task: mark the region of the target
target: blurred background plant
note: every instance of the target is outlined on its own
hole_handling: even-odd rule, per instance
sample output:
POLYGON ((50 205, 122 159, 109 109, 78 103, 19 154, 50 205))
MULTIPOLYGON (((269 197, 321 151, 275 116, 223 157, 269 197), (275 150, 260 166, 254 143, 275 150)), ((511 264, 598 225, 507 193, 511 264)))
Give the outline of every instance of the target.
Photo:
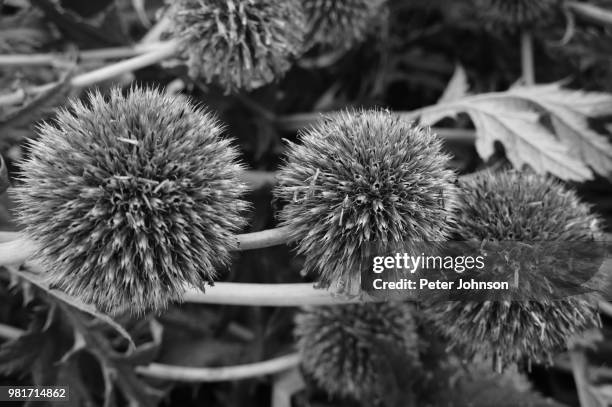
MULTIPOLYGON (((433 128, 444 140, 443 150, 452 158, 447 165, 458 173, 525 167, 560 178, 603 219, 602 229, 609 233, 612 219, 612 124, 612 0, 564 1, 496 1, 468 0, 308 1, 303 11, 297 2, 283 2, 283 7, 261 0, 180 1, 201 11, 178 18, 163 0, 0 0, 0 145, 4 192, 10 182, 17 185, 18 162, 27 157, 27 140, 36 137, 35 128, 72 97, 82 97, 86 88, 96 86, 105 94, 113 87, 154 86, 170 94, 186 95, 216 112, 250 170, 252 187, 245 199, 252 204, 247 233, 276 227, 282 203, 273 199, 274 172, 280 168, 289 144, 281 139, 299 142, 296 131, 316 123, 323 113, 348 108, 382 107, 433 128), (235 17, 203 24, 204 36, 190 18, 217 18, 216 9, 235 17)), ((293 319, 299 312, 297 336, 317 326, 296 307, 240 307, 189 302, 137 317, 128 313, 111 318, 46 286, 33 274, 7 265, 0 270, 0 384, 69 384, 73 406, 226 406, 261 405, 313 407, 358 405, 358 393, 337 392, 321 383, 311 362, 298 371, 293 319), (221 372, 213 368, 231 365, 240 369, 221 372), (270 358, 271 365, 258 364, 270 358)), ((421 318, 419 308, 407 319, 417 339, 407 365, 386 336, 344 348, 330 341, 335 356, 376 344, 379 360, 386 361, 384 372, 390 390, 374 402, 388 406, 602 406, 612 403, 612 339, 610 306, 600 303, 601 327, 573 339, 570 349, 555 356, 553 366, 517 364, 492 374, 490 363, 475 356, 467 364, 462 355, 447 351, 448 341, 421 318)), ((299 275, 306 260, 290 244, 233 253, 230 267, 219 272, 221 282, 262 283, 292 283, 312 281, 299 275)), ((5 191, 0 198, 0 231, 18 231, 12 197, 5 191)), ((355 320, 321 310, 323 316, 342 319, 328 331, 356 333, 373 314, 355 320)), ((371 361, 365 360, 365 367, 351 365, 358 385, 371 361)))

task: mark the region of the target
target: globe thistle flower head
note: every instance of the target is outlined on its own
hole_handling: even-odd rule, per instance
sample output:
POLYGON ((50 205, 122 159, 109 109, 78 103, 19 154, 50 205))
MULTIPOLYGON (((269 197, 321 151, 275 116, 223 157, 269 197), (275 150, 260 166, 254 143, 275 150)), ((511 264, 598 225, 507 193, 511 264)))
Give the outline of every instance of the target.
POLYGON ((419 347, 412 307, 406 303, 364 303, 344 305, 315 307, 304 311, 297 315, 295 333, 304 371, 311 376, 316 383, 330 394, 351 398, 360 401, 375 400, 387 392, 392 381, 392 363, 407 363, 407 368, 419 369, 419 347))
POLYGON ((301 144, 290 144, 285 164, 278 173, 279 182, 274 196, 288 203, 280 213, 281 224, 289 227, 293 240, 298 242, 298 252, 306 257, 303 272, 317 274, 320 287, 330 288, 338 294, 355 295, 360 294, 361 274, 360 269, 370 242, 404 242, 443 241, 451 234, 456 193, 455 174, 446 167, 449 158, 442 150, 441 141, 428 130, 394 116, 387 111, 375 110, 359 111, 347 111, 328 117, 301 134, 301 144))
MULTIPOLYGON (((502 370, 506 365, 526 359, 538 363, 552 363, 552 356, 566 348, 568 340, 584 331, 598 326, 599 319, 596 307, 597 292, 589 292, 581 295, 552 298, 541 294, 546 288, 557 285, 556 281, 571 281, 573 277, 564 270, 539 267, 531 274, 525 264, 520 271, 522 296, 532 297, 528 300, 488 301, 456 301, 434 302, 426 308, 429 319, 448 339, 451 347, 459 350, 468 358, 484 356, 492 360, 496 370, 502 370)), ((462 239, 480 241, 516 241, 531 245, 535 242, 556 242, 561 246, 568 242, 592 242, 601 239, 600 221, 591 211, 590 206, 580 201, 576 194, 557 181, 540 175, 512 171, 503 173, 482 173, 464 182, 457 218, 458 233, 462 239)), ((512 257, 516 245, 500 245, 501 257, 512 257)), ((551 253, 541 253, 541 258, 551 253)), ((596 286, 605 281, 595 281, 596 286)), ((594 281, 603 278, 596 275, 594 281)))
POLYGON ((384 7, 387 0, 305 0, 303 4, 307 20, 307 42, 311 45, 321 44, 337 48, 350 48, 356 43, 362 41, 375 25, 377 19, 384 15, 384 7))
POLYGON ((65 109, 59 111, 55 122, 40 125, 38 138, 30 143, 30 156, 22 164, 22 184, 14 190, 19 204, 18 220, 25 226, 25 234, 37 243, 39 257, 53 286, 111 313, 130 311, 136 314, 165 307, 169 301, 180 299, 186 284, 204 289, 205 284, 213 281, 217 270, 227 264, 230 250, 236 245, 233 235, 245 223, 242 214, 248 205, 239 198, 246 188, 237 178, 242 166, 237 162, 238 152, 222 134, 222 128, 213 115, 191 105, 183 98, 163 94, 155 90, 134 88, 125 96, 115 88, 106 99, 98 92, 91 93, 87 104, 74 99, 65 109))
POLYGON ((560 3, 558 0, 474 0, 474 6, 476 11, 482 19, 486 21, 490 27, 494 27, 498 26, 512 30, 531 27, 551 19, 555 14, 560 3))
POLYGON ((168 11, 172 24, 168 34, 181 41, 181 52, 192 78, 204 78, 205 82, 218 84, 228 92, 240 89, 250 90, 269 83, 282 76, 291 66, 291 60, 301 52, 305 27, 305 16, 299 0, 274 1, 270 0, 179 0, 167 2, 170 6, 168 11))

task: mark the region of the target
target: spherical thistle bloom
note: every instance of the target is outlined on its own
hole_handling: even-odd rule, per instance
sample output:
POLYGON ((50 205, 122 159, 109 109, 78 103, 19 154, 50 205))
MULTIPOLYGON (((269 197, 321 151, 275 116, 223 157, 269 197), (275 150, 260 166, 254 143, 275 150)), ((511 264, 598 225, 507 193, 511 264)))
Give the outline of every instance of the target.
MULTIPOLYGON (((507 301, 452 301, 436 302, 426 308, 429 319, 448 338, 451 348, 456 348, 468 358, 484 356, 492 360, 495 368, 500 370, 509 364, 523 360, 550 364, 554 355, 566 348, 568 340, 586 330, 598 326, 599 320, 596 306, 597 292, 587 292, 580 295, 551 298, 542 295, 542 287, 552 287, 571 279, 562 268, 545 269, 544 263, 531 272, 526 262, 520 269, 520 284, 521 298, 507 301)), ((595 250, 594 241, 601 240, 600 221, 591 211, 590 206, 580 201, 576 194, 557 181, 539 174, 514 172, 482 173, 463 183, 457 224, 459 236, 466 240, 503 242, 499 245, 499 257, 511 258, 522 245, 532 245, 536 242, 550 242, 547 247, 553 250, 557 243, 561 248, 570 247, 567 243, 586 242, 595 250)), ((548 253, 537 253, 538 261, 552 255, 548 253)), ((564 266, 570 268, 568 261, 564 266)))
POLYGON ((403 364, 402 375, 406 375, 409 370, 419 368, 419 345, 414 320, 412 316, 413 307, 406 303, 364 303, 343 305, 315 307, 303 311, 297 315, 295 333, 304 371, 311 376, 316 383, 330 394, 352 398, 360 401, 375 400, 388 391, 393 381, 393 364, 403 364))
POLYGON ((497 26, 509 29, 513 29, 528 28, 534 25, 542 23, 552 19, 558 9, 560 1, 558 0, 473 0, 476 13, 493 28, 497 26))
POLYGON ((250 90, 269 83, 281 77, 292 65, 292 59, 301 53, 306 21, 302 6, 298 0, 275 1, 267 0, 178 0, 169 2, 168 16, 172 22, 169 29, 170 36, 182 41, 180 48, 189 70, 189 75, 195 78, 204 78, 205 82, 218 84, 228 92, 240 89, 250 90))
POLYGON ((302 3, 306 13, 307 23, 307 41, 309 45, 322 44, 337 48, 348 48, 363 40, 366 36, 376 25, 377 19, 384 15, 384 7, 387 0, 306 0, 302 3))
POLYGON ((19 203, 18 219, 25 227, 24 233, 37 244, 39 257, 53 286, 111 313, 130 311, 136 314, 165 307, 170 300, 180 300, 186 284, 202 289, 216 277, 216 270, 227 265, 231 250, 237 244, 233 235, 244 225, 243 213, 248 205, 239 198, 246 188, 237 178, 243 167, 237 160, 238 152, 222 134, 222 128, 213 115, 193 106, 184 98, 163 94, 156 90, 133 88, 125 97, 119 89, 112 90, 107 98, 98 92, 90 93, 87 103, 74 99, 67 108, 59 111, 55 123, 41 124, 38 138, 30 143, 30 155, 22 164, 22 183, 14 191, 19 203))
POLYGON ((370 244, 382 242, 404 242, 407 250, 412 242, 443 241, 451 234, 456 193, 455 174, 446 167, 450 157, 442 152, 441 140, 428 130, 381 110, 344 111, 326 118, 301 134, 301 144, 289 143, 286 161, 278 173, 279 184, 275 190, 275 197, 287 203, 279 214, 281 224, 288 227, 292 239, 298 242, 298 252, 306 256, 303 271, 318 276, 319 286, 341 294, 356 295, 361 292, 361 273, 370 244))

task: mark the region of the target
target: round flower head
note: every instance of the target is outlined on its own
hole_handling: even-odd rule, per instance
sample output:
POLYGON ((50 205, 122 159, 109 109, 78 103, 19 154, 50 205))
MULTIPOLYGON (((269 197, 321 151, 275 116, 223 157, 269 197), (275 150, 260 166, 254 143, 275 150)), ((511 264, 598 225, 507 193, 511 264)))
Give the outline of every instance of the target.
POLYGON ((454 173, 446 167, 449 157, 441 151, 441 141, 428 130, 394 116, 386 111, 372 110, 368 111, 347 111, 327 118, 301 134, 301 145, 290 144, 285 164, 278 174, 279 183, 274 195, 288 203, 280 213, 281 223, 289 227, 292 239, 299 242, 298 252, 306 256, 304 272, 318 274, 320 287, 332 287, 335 292, 353 295, 360 293, 362 260, 369 242, 416 242, 445 240, 450 234, 456 191, 454 173))
MULTIPOLYGON (((568 340, 587 329, 598 326, 598 313, 594 306, 596 294, 592 293, 568 297, 554 298, 541 295, 542 287, 555 286, 554 281, 566 271, 558 269, 546 269, 543 262, 532 275, 527 269, 529 260, 521 266, 521 294, 526 297, 533 293, 531 300, 493 301, 455 301, 437 302, 426 308, 429 317, 437 328, 447 336, 451 346, 461 351, 469 358, 484 356, 491 359, 497 370, 524 358, 539 363, 550 363, 554 354, 565 349, 568 340)), ((559 182, 543 176, 516 172, 494 173, 486 172, 464 182, 457 223, 459 235, 465 240, 501 242, 499 256, 511 258, 520 245, 531 245, 535 242, 552 242, 548 247, 568 247, 567 242, 592 242, 601 238, 598 218, 590 212, 590 206, 581 202, 573 191, 567 189, 559 182)), ((543 259, 551 253, 540 253, 537 260, 543 259)))
POLYGON ((169 34, 173 37, 181 40, 181 51, 189 69, 189 75, 195 78, 203 77, 208 83, 215 82, 227 91, 239 89, 250 90, 268 83, 282 76, 291 67, 291 59, 301 52, 305 27, 305 17, 300 2, 296 0, 273 1, 269 0, 175 0, 167 2, 171 5, 168 11, 172 23, 169 34))
POLYGON ((372 29, 377 19, 383 14, 383 10, 386 0, 306 0, 302 3, 306 13, 307 23, 307 35, 308 43, 313 45, 318 44, 329 45, 333 47, 348 48, 363 40, 372 29))
POLYGON ((129 311, 136 313, 162 308, 170 301, 180 299, 186 283, 201 288, 215 277, 215 270, 227 264, 230 251, 236 244, 232 234, 245 224, 241 215, 248 205, 239 198, 246 188, 237 178, 242 167, 237 161, 238 153, 222 135, 222 128, 212 115, 194 107, 183 98, 162 94, 157 91, 134 88, 125 97, 115 88, 106 99, 99 92, 91 93, 87 104, 77 100, 71 102, 67 108, 58 112, 56 122, 43 124, 39 130, 39 138, 32 142, 29 158, 22 163, 22 184, 14 190, 19 203, 18 218, 25 227, 25 234, 39 245, 38 256, 47 270, 52 284, 68 293, 111 313, 129 311))
POLYGON ((554 14, 559 4, 559 0, 473 0, 475 9, 480 16, 484 20, 492 26, 500 25, 505 28, 514 29, 529 27, 548 19, 554 14))
POLYGON ((373 401, 389 390, 390 383, 393 383, 393 364, 407 363, 406 369, 419 367, 418 339, 410 305, 405 303, 365 303, 344 305, 315 307, 304 311, 297 315, 295 332, 298 340, 297 345, 305 372, 311 376, 320 387, 331 394, 363 401, 373 401))

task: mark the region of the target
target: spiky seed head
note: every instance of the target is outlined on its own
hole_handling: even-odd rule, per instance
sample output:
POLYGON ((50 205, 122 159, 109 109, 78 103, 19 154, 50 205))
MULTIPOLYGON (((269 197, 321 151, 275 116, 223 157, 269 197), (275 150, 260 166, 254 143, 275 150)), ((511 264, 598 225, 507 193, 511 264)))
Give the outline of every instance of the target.
POLYGON ((14 191, 19 203, 18 219, 25 227, 25 234, 39 245, 38 256, 47 270, 51 283, 66 292, 111 313, 129 311, 136 313, 165 307, 169 301, 180 299, 187 284, 202 288, 214 279, 217 269, 226 265, 235 242, 233 235, 245 222, 242 214, 248 205, 239 198, 246 188, 237 177, 243 166, 237 162, 238 152, 222 134, 223 130, 213 115, 193 106, 185 98, 167 95, 151 89, 133 88, 125 97, 119 89, 112 90, 107 98, 98 92, 91 93, 86 104, 78 100, 71 101, 66 109, 59 110, 55 122, 40 125, 38 139, 31 142, 29 158, 22 162, 22 183, 14 191))
POLYGON ((306 13, 307 23, 307 41, 309 45, 321 44, 337 48, 349 48, 363 40, 373 28, 377 20, 383 13, 386 0, 306 0, 302 3, 306 13))
POLYGON ((428 130, 401 119, 387 111, 375 110, 350 110, 328 117, 301 134, 301 145, 290 143, 285 163, 278 173, 279 184, 274 195, 287 203, 280 213, 281 224, 289 227, 291 236, 298 244, 298 252, 306 257, 303 272, 318 275, 320 287, 331 287, 338 293, 354 295, 359 293, 363 251, 368 242, 404 242, 443 241, 451 234, 456 193, 455 174, 447 168, 449 156, 442 152, 441 140, 428 130))
POLYGON ((554 15, 560 2, 559 0, 473 0, 475 10, 490 27, 500 26, 506 29, 513 30, 532 26, 550 20, 554 15))
POLYGON ((389 388, 393 362, 407 363, 406 370, 411 368, 419 369, 419 348, 412 307, 405 303, 364 303, 333 306, 314 307, 303 311, 297 315, 295 332, 303 368, 315 381, 317 385, 331 394, 355 399, 361 401, 380 398, 389 388))
POLYGON ((228 92, 239 89, 250 90, 269 83, 281 77, 291 67, 292 59, 302 51, 306 22, 303 10, 299 0, 274 1, 270 0, 168 0, 169 7, 168 14, 172 22, 168 34, 182 41, 181 52, 189 71, 189 75, 195 78, 204 78, 205 82, 218 84, 228 92))
MULTIPOLYGON (((492 360, 497 371, 524 358, 539 363, 550 363, 553 355, 566 347, 567 341, 575 335, 598 325, 598 314, 593 304, 594 294, 557 299, 545 298, 534 301, 493 301, 473 302, 465 301, 441 302, 426 308, 427 314, 437 328, 447 336, 451 346, 461 351, 469 358, 484 356, 492 360)), ((457 223, 458 233, 462 239, 481 241, 516 241, 529 243, 534 241, 567 242, 586 242, 601 239, 600 221, 591 211, 590 206, 581 202, 575 193, 553 179, 530 173, 513 172, 483 173, 463 182, 457 223)), ((536 275, 521 272, 521 279, 531 280, 520 286, 529 287, 536 292, 554 278, 549 272, 536 275)), ((508 257, 516 255, 508 252, 508 257)))

